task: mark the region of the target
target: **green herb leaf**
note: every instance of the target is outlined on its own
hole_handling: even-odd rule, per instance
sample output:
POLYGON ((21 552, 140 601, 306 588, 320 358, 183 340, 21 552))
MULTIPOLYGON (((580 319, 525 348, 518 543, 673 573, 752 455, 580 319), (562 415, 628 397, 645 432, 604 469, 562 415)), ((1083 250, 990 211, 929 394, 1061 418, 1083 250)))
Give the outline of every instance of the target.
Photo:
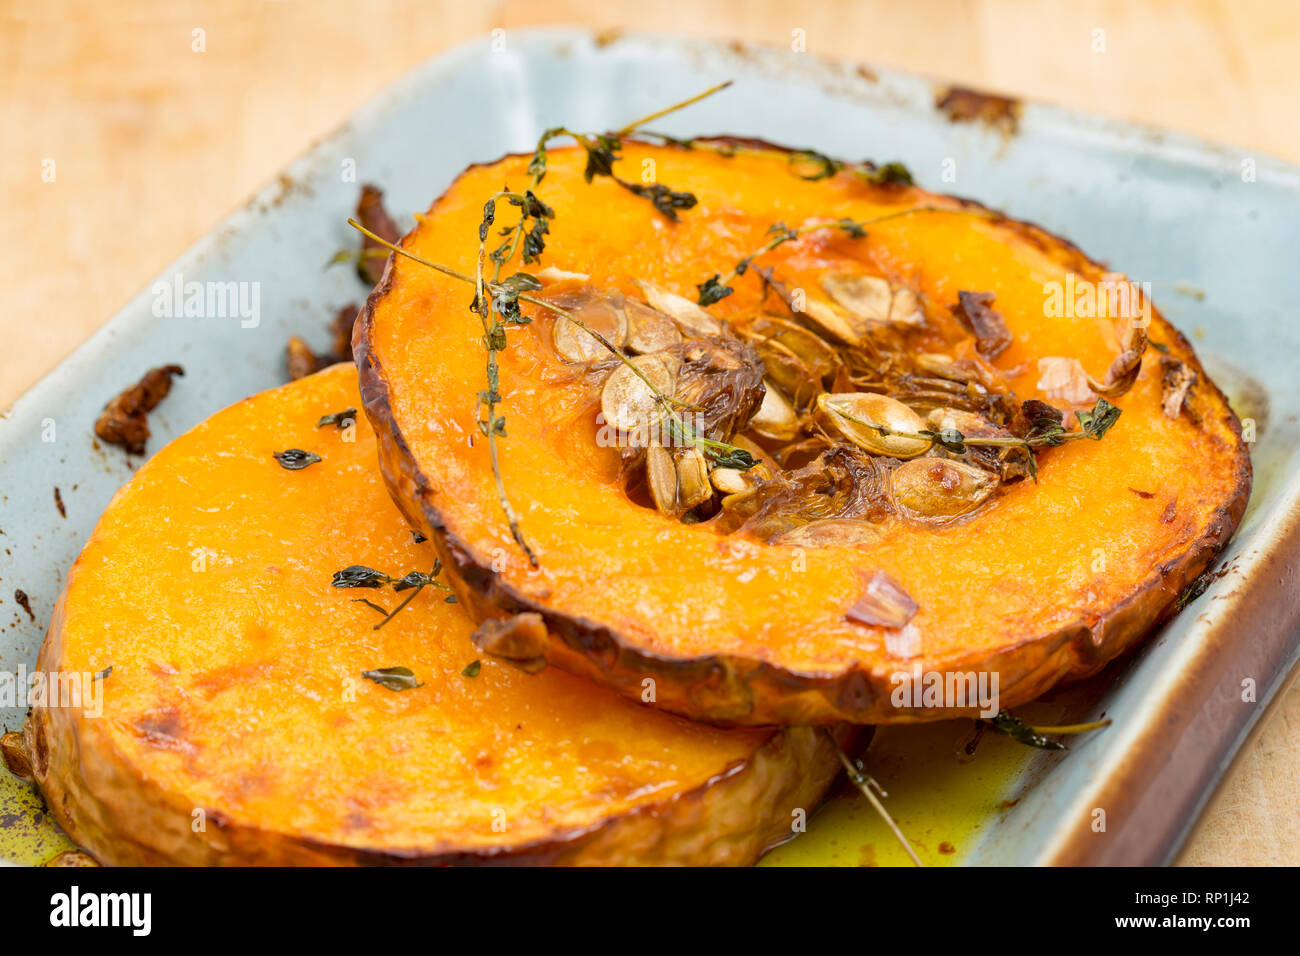
POLYGON ((1063 744, 1049 739, 1035 732, 1034 729, 1004 710, 987 722, 997 729, 1022 744, 1039 749, 1057 751, 1068 749, 1063 744))
POLYGON ((481 660, 475 660, 466 666, 461 672, 463 676, 471 678, 477 677, 481 671, 481 660))
POLYGON ((929 430, 923 430, 917 433, 955 454, 963 454, 967 451, 966 440, 962 432, 953 428, 948 428, 937 431, 929 430))
POLYGON ((698 295, 697 302, 702 306, 709 306, 732 294, 735 289, 721 283, 719 274, 715 274, 704 282, 697 285, 698 295))
POLYGON ((321 457, 311 452, 295 448, 273 453, 273 457, 277 460, 282 467, 288 470, 301 470, 321 461, 321 457))
POLYGON ((409 668, 401 666, 394 666, 365 671, 362 672, 362 676, 390 690, 399 691, 414 689, 423 685, 409 668))
POLYGON ((1176 610, 1181 611, 1206 592, 1215 579, 1213 573, 1207 572, 1198 576, 1185 588, 1176 601, 1176 610))
POLYGON ((677 209, 692 209, 697 203, 697 198, 693 193, 682 191, 675 191, 662 184, 637 184, 619 180, 620 184, 635 195, 650 200, 655 209, 672 221, 678 221, 677 209))
POLYGON ((348 408, 342 411, 322 416, 317 423, 318 428, 332 425, 341 430, 351 423, 355 423, 357 415, 357 408, 348 408))
POLYGON ((596 134, 589 138, 581 138, 581 142, 587 152, 587 164, 584 171, 585 182, 590 183, 597 176, 613 176, 613 164, 618 158, 618 152, 621 148, 621 141, 616 137, 606 134, 596 134))
POLYGON ((720 467, 730 468, 743 471, 753 468, 758 462, 756 458, 746 450, 727 445, 725 449, 705 448, 706 454, 720 467))
POLYGON ((105 679, 110 676, 113 671, 113 666, 110 665, 101 671, 95 673, 92 677, 93 682, 105 679))
POLYGON ((862 175, 863 180, 874 185, 913 185, 914 181, 912 175, 906 166, 900 162, 894 161, 867 170, 862 175))
POLYGON ((796 176, 807 181, 818 181, 833 176, 843 168, 843 163, 814 150, 800 150, 790 154, 788 163, 791 170, 796 176))
POLYGON ((1100 440, 1119 418, 1122 410, 1103 398, 1099 398, 1092 410, 1076 412, 1076 417, 1082 430, 1089 438, 1100 440))
POLYGON ((856 221, 848 217, 844 217, 836 221, 837 226, 850 238, 855 239, 861 239, 867 237, 867 231, 856 221))
POLYGON ((375 569, 359 565, 353 565, 334 573, 331 583, 334 588, 362 588, 377 589, 386 584, 392 583, 393 579, 388 575, 375 569))

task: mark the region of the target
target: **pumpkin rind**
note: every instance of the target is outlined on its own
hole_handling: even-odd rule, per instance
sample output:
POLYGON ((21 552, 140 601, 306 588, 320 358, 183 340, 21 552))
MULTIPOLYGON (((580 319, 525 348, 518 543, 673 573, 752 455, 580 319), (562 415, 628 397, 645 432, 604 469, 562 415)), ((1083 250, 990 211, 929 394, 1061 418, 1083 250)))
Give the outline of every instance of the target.
MULTIPOLYGON (((1199 375, 1183 415, 1171 420, 1161 412, 1159 354, 1149 349, 1133 391, 1114 400, 1124 414, 1104 440, 1077 442, 1041 453, 1039 483, 1020 482, 970 517, 848 552, 807 551, 808 573, 793 580, 790 553, 759 547, 757 556, 703 529, 672 524, 620 496, 607 459, 584 437, 582 403, 546 379, 547 359, 527 331, 515 332, 500 361, 509 437, 501 442, 502 468, 523 528, 541 559, 535 571, 511 543, 492 495, 484 451, 446 438, 470 432, 468 409, 481 377, 482 348, 455 283, 398 257, 368 301, 353 335, 365 406, 379 435, 381 463, 396 502, 433 536, 467 606, 477 618, 538 612, 549 629, 548 661, 635 696, 653 679, 660 707, 718 723, 904 722, 972 715, 977 709, 898 706, 891 698, 899 671, 998 673, 1001 707, 1015 707, 1061 682, 1092 674, 1142 639, 1225 546, 1247 506, 1252 470, 1238 420, 1184 338, 1153 308, 1149 336, 1199 375), (918 602, 919 657, 897 659, 881 631, 855 629, 842 615, 856 596, 854 570, 887 570, 918 602)), ((1045 356, 1073 356, 1100 377, 1116 354, 1098 322, 1070 324, 1045 314, 1043 285, 1072 273, 1097 282, 1107 271, 1064 239, 965 201, 910 188, 866 186, 847 173, 813 184, 792 177, 779 146, 740 140, 738 155, 628 143, 623 162, 629 171, 652 159, 665 180, 697 194, 700 204, 672 225, 608 182, 581 183, 581 156, 554 149, 542 194, 557 210, 544 263, 592 275, 593 285, 636 297, 641 279, 680 293, 759 247, 772 221, 863 219, 917 204, 951 210, 869 226, 865 247, 819 232, 766 258, 808 279, 826 263, 866 259, 886 272, 916 276, 933 314, 956 303, 958 289, 992 290, 1014 336, 992 364, 1007 372, 1019 399, 1037 397, 1034 361, 1045 356)), ((523 181, 526 157, 508 157, 464 172, 403 243, 404 248, 462 270, 472 267, 480 195, 504 182, 523 181)), ((755 309, 761 284, 752 273, 709 312, 725 319, 755 309)))
MULTIPOLYGON (((350 600, 360 595, 393 607, 393 592, 331 588, 332 572, 355 563, 399 573, 431 563, 430 545, 418 545, 389 501, 375 466, 375 439, 363 419, 350 443, 344 430, 315 427, 319 416, 358 405, 355 370, 341 365, 231 406, 159 451, 114 499, 72 570, 38 659, 41 673, 113 671, 100 679, 103 715, 78 707, 35 706, 25 731, 35 777, 54 816, 73 839, 105 863, 126 865, 481 864, 746 864, 791 834, 794 810, 810 812, 838 774, 839 762, 824 734, 813 728, 718 730, 643 706, 557 670, 533 678, 487 659, 473 678, 461 672, 476 656, 466 615, 430 587, 377 632, 377 614, 350 600), (409 666, 424 687, 395 692, 360 677, 364 668, 409 666), (300 472, 283 472, 269 454, 287 444, 316 451, 323 460, 300 472), (194 548, 209 549, 205 567, 192 566, 194 548)), ((841 742, 851 748, 862 738, 845 732, 841 742)))

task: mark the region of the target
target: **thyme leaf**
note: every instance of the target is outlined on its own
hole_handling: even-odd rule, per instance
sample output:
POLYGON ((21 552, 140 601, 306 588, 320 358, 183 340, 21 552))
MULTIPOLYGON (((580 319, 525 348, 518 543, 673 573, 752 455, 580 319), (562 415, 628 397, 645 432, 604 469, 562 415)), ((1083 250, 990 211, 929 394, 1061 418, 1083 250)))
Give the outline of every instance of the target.
POLYGON ((409 668, 402 666, 395 666, 363 671, 362 676, 390 690, 399 691, 414 689, 423 685, 409 668))
POLYGON ((481 671, 481 660, 474 660, 466 666, 461 672, 463 676, 470 678, 476 678, 481 671))
POLYGON ((321 457, 314 453, 294 448, 279 452, 274 452, 273 456, 284 469, 291 470, 301 470, 321 461, 321 457))
POLYGON ((698 202, 697 197, 689 192, 675 191, 662 184, 635 184, 620 179, 616 180, 633 194, 650 200, 655 209, 672 221, 678 221, 677 209, 692 209, 698 202))
POLYGON ((805 149, 793 152, 789 155, 788 164, 790 169, 797 177, 806 181, 816 181, 832 177, 844 168, 844 163, 812 149, 805 149))
POLYGON ((1120 416, 1121 410, 1102 397, 1098 399, 1097 403, 1091 411, 1082 411, 1076 412, 1076 418, 1086 436, 1094 440, 1101 440, 1109 429, 1113 426, 1120 416))
POLYGON ((733 288, 721 283, 720 274, 716 273, 702 283, 696 285, 699 293, 697 300, 698 304, 706 307, 720 301, 734 292, 733 288))
POLYGON ((1007 711, 1003 710, 987 721, 993 727, 1020 743, 1033 748, 1054 751, 1059 751, 1067 749, 1064 745, 1039 734, 1031 727, 1012 715, 1007 711))
POLYGON ((875 185, 914 185, 914 179, 908 168, 900 162, 892 161, 879 166, 864 170, 859 175, 865 182, 875 185))
POLYGON ((359 565, 353 565, 334 573, 331 585, 337 588, 364 588, 377 589, 394 581, 391 577, 384 573, 375 569, 359 565))
POLYGON ((324 427, 332 425, 341 430, 345 428, 348 424, 356 422, 357 412, 357 408, 348 408, 342 411, 322 416, 317 423, 318 428, 324 427))

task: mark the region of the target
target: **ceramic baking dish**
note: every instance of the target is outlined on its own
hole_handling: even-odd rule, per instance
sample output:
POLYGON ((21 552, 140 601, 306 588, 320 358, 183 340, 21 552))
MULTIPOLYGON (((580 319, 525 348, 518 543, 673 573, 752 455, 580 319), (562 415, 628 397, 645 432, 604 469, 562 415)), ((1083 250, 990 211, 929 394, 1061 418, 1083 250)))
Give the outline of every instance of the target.
MULTIPOLYGON (((104 402, 152 366, 180 362, 187 373, 150 418, 152 450, 225 405, 283 381, 283 344, 294 333, 324 344, 324 324, 337 307, 364 296, 351 269, 321 267, 355 238, 346 225, 361 180, 379 183, 404 226, 468 164, 531 148, 540 129, 561 123, 579 129, 606 129, 730 77, 735 87, 659 124, 666 133, 750 135, 854 159, 903 160, 926 188, 964 195, 1046 227, 1150 286, 1164 314, 1191 337, 1205 364, 1253 432, 1255 483, 1249 509, 1208 590, 1139 651, 1081 689, 1053 695, 1046 705, 1080 720, 1105 714, 1112 726, 1074 741, 1065 756, 997 745, 958 762, 953 755, 970 726, 923 730, 924 744, 883 740, 871 770, 901 791, 899 820, 929 856, 970 864, 1086 863, 1143 864, 1170 862, 1233 757, 1292 672, 1300 646, 1300 600, 1293 564, 1300 545, 1300 391, 1293 386, 1300 336, 1288 293, 1300 240, 1300 170, 1280 161, 1160 131, 1032 103, 1021 106, 1016 127, 953 122, 934 106, 938 85, 926 79, 788 52, 658 37, 595 38, 570 29, 511 32, 497 51, 487 39, 439 57, 393 87, 296 163, 187 253, 0 419, 0 671, 32 666, 64 575, 108 500, 133 471, 120 449, 97 447, 90 428, 104 402), (178 280, 256 283, 258 313, 219 318, 168 317, 157 304, 178 280), (31 616, 13 600, 15 589, 28 594, 31 616), (935 783, 934 765, 955 766, 935 783), (961 831, 956 847, 940 837, 961 831)), ((888 862, 887 840, 849 795, 841 795, 802 837, 768 857, 771 862, 888 862)), ((37 863, 62 847, 31 793, 0 773, 0 857, 37 863)), ((0 710, 6 730, 21 726, 24 709, 0 710)))

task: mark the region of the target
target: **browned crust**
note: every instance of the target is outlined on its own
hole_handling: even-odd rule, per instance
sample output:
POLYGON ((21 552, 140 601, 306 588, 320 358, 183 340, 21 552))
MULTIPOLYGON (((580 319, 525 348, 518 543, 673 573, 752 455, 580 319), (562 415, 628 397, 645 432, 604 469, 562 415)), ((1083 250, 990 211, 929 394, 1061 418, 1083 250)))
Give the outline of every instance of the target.
MULTIPOLYGON (((531 612, 542 615, 551 638, 545 654, 550 663, 638 698, 646 678, 655 680, 658 706, 686 716, 723 725, 893 723, 975 716, 978 709, 901 709, 893 705, 888 675, 853 665, 838 673, 802 672, 746 657, 724 654, 679 659, 634 647, 609 626, 548 608, 515 589, 445 526, 428 480, 418 466, 392 412, 388 380, 371 343, 375 308, 393 282, 391 254, 383 276, 371 293, 355 325, 353 345, 363 403, 378 439, 381 469, 395 503, 413 525, 427 529, 465 607, 476 620, 531 612)), ((1221 420, 1235 436, 1236 476, 1233 497, 1214 512, 1203 534, 1170 562, 1156 567, 1134 591, 1091 624, 1081 620, 1042 635, 1030 636, 991 655, 982 651, 928 663, 935 670, 984 670, 1000 673, 1000 706, 1009 709, 1031 701, 1061 682, 1089 677, 1130 648, 1172 611, 1181 592, 1206 570, 1231 539, 1247 506, 1253 474, 1238 420, 1221 391, 1206 374, 1187 339, 1153 307, 1154 318, 1172 334, 1187 363, 1198 372, 1205 403, 1222 409, 1221 420)), ((947 196, 962 207, 987 210, 992 222, 1007 228, 1066 265, 1088 271, 1106 268, 1067 240, 970 199, 947 196)), ((790 153, 798 150, 761 140, 723 135, 706 140, 790 153)), ((487 164, 473 164, 464 173, 487 164)))
MULTIPOLYGON (((230 818, 214 808, 205 808, 206 829, 193 831, 196 808, 176 793, 138 775, 102 728, 108 718, 86 718, 79 709, 35 706, 24 730, 34 776, 55 819, 73 840, 104 864, 134 866, 183 865, 389 865, 412 866, 473 865, 746 865, 791 836, 791 814, 796 807, 812 813, 839 773, 839 759, 826 735, 814 727, 779 728, 747 758, 736 761, 699 786, 576 829, 559 830, 545 839, 469 848, 450 838, 437 845, 399 850, 347 846, 262 828, 230 818)), ((61 661, 64 598, 59 600, 36 667, 44 672, 56 672, 61 661)), ((861 750, 870 734, 845 726, 834 731, 841 746, 853 754, 861 750)))

